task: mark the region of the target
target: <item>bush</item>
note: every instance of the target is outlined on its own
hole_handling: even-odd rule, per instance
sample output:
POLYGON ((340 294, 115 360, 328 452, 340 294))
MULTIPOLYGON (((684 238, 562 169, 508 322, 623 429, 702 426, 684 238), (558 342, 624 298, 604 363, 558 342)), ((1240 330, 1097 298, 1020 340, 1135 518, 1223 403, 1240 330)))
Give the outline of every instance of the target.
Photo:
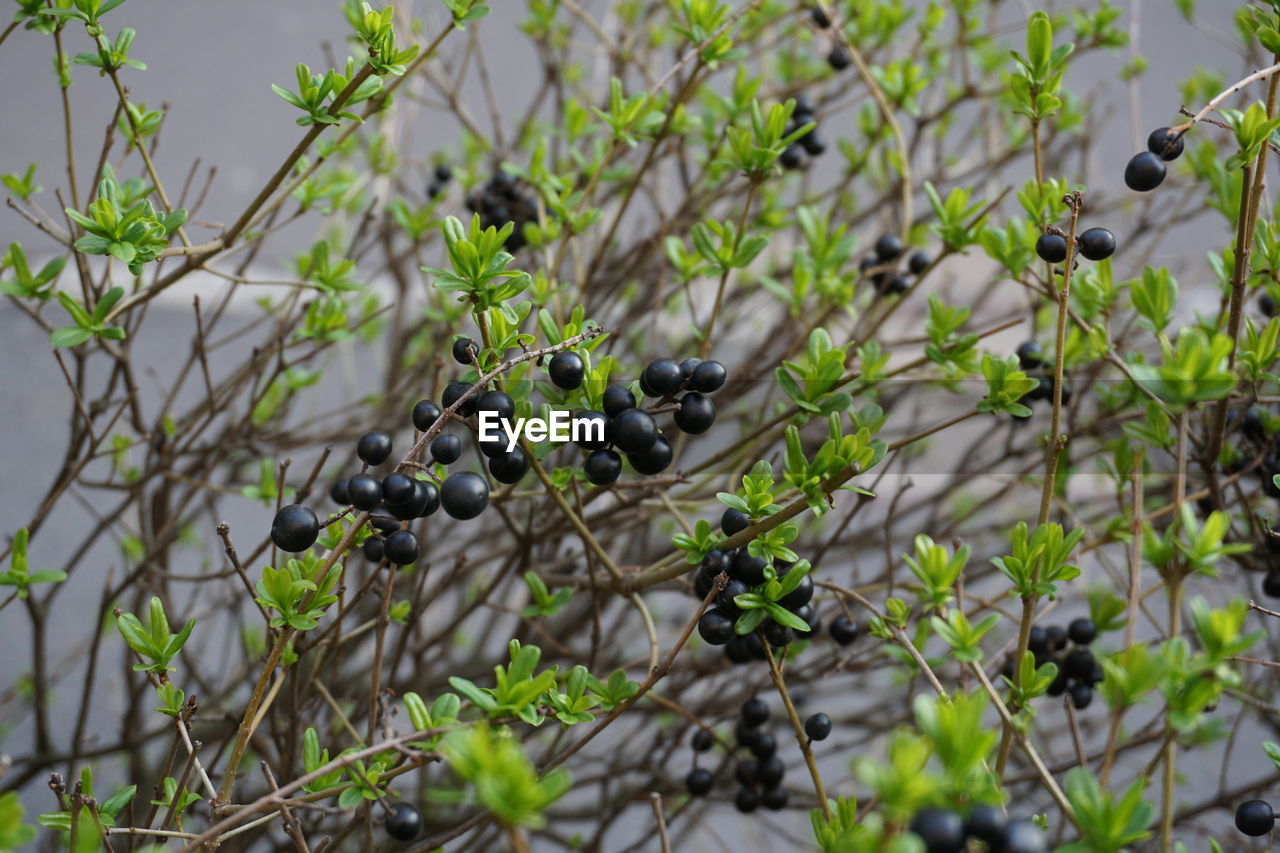
POLYGON ((201 211, 211 174, 163 175, 154 162, 165 124, 187 118, 199 95, 145 74, 145 25, 122 0, 23 0, 0 39, 45 40, 62 109, 48 135, 86 133, 66 88, 91 86, 118 107, 100 152, 18 167, 2 178, 23 234, 0 263, 11 323, 48 335, 70 415, 59 470, 9 538, 0 610, 31 637, 0 701, 6 718, 0 850, 38 840, 49 849, 325 849, 700 850, 766 832, 768 848, 804 842, 825 851, 1092 850, 1234 848, 1274 827, 1268 792, 1280 775, 1252 766, 1274 718, 1268 597, 1280 595, 1280 541, 1276 535, 1280 241, 1265 176, 1276 143, 1280 1, 1243 6, 1235 17, 1242 49, 1259 69, 1230 87, 1205 72, 1149 87, 1170 118, 1128 162, 1105 151, 1102 187, 1083 186, 1074 152, 1089 141, 1099 107, 1070 87, 1083 66, 1110 55, 1140 76, 1120 11, 1104 0, 1063 14, 1008 15, 1000 3, 857 0, 797 7, 770 1, 495 5, 459 0, 395 9, 344 1, 351 57, 298 68, 270 122, 296 118, 298 142, 241 210, 201 211), (539 56, 522 114, 498 111, 484 60, 520 34, 539 56), (1213 242, 1206 269, 1146 262, 1188 220, 1213 242), (749 826, 729 820, 733 810, 779 813, 749 826), (405 144, 416 121, 432 148, 405 144))

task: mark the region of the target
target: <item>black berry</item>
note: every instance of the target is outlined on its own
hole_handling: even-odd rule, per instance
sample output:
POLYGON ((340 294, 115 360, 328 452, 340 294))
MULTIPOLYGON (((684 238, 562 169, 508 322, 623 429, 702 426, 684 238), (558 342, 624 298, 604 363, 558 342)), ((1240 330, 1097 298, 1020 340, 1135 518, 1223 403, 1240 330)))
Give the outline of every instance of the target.
POLYGON ((1152 132, 1149 136, 1147 142, 1148 150, 1162 160, 1167 161, 1175 160, 1184 152, 1184 139, 1168 127, 1161 127, 1152 132))
POLYGON ((730 576, 741 581, 749 586, 756 586, 765 582, 765 569, 767 564, 764 559, 750 555, 744 548, 735 556, 729 569, 730 576))
POLYGON ((458 436, 447 433, 439 434, 430 444, 429 449, 433 460, 445 465, 449 465, 457 461, 462 451, 462 443, 458 436))
POLYGON ((403 504, 411 500, 415 495, 414 480, 405 474, 398 472, 394 472, 384 477, 381 484, 383 499, 390 506, 403 504))
POLYGON ((392 440, 390 435, 384 431, 375 430, 366 433, 357 440, 357 454, 360 459, 372 467, 382 464, 392 453, 392 440))
POLYGON ((475 342, 471 339, 467 337, 459 337, 453 341, 452 348, 452 355, 455 361, 462 365, 471 366, 473 362, 473 358, 478 355, 479 349, 475 342))
POLYGON ((1063 669, 1068 677, 1082 680, 1087 679, 1091 676, 1095 662, 1093 655, 1087 648, 1076 648, 1067 654, 1063 662, 1063 669))
POLYGON ((1241 803, 1237 808, 1235 816, 1235 824, 1238 830, 1246 835, 1256 837, 1265 835, 1272 831, 1275 823, 1275 818, 1271 805, 1265 801, 1256 799, 1241 803))
POLYGON ((779 648, 787 646, 794 640, 795 636, 793 629, 772 620, 768 620, 761 629, 764 640, 772 647, 779 648))
POLYGON ((657 397, 664 397, 673 394, 679 390, 684 380, 684 375, 679 363, 670 358, 661 358, 652 361, 646 366, 640 377, 640 386, 642 391, 646 396, 657 397))
POLYGON ((1093 261, 1101 261, 1111 256, 1116 251, 1116 241, 1114 235, 1107 228, 1095 227, 1086 230, 1078 238, 1079 253, 1087 259, 1093 261))
POLYGON ((363 553, 368 562, 377 563, 382 560, 384 551, 383 544, 383 540, 375 536, 371 536, 365 540, 362 549, 363 553))
POLYGON ((548 373, 552 381, 557 387, 568 390, 576 389, 581 385, 585 375, 585 362, 578 353, 567 350, 555 354, 551 359, 548 365, 548 373))
POLYGON ((717 596, 717 607, 726 617, 735 618, 740 612, 734 600, 739 595, 746 594, 750 590, 745 583, 735 578, 730 578, 717 596))
POLYGON ((770 713, 768 705, 761 698, 754 697, 745 701, 741 708, 741 718, 750 725, 756 727, 762 726, 768 721, 770 713))
POLYGON ((798 169, 803 165, 804 157, 802 147, 794 143, 787 146, 779 156, 778 161, 781 166, 787 170, 794 170, 798 169))
POLYGON ((605 391, 602 398, 602 408, 607 416, 613 419, 627 409, 634 408, 636 404, 635 396, 624 386, 616 384, 608 387, 605 391))
POLYGON ((384 544, 384 554, 387 560, 394 564, 403 566, 412 564, 418 559, 419 551, 419 544, 415 535, 407 530, 399 530, 386 537, 384 544))
POLYGON ((712 609, 706 612, 700 619, 698 623, 698 631, 703 640, 710 645, 723 645, 729 642, 735 636, 733 621, 717 610, 712 609))
POLYGON ((514 484, 519 482, 527 472, 529 467, 528 457, 520 447, 516 447, 491 458, 488 464, 489 471, 496 481, 505 484, 514 484))
POLYGON ((962 818, 955 813, 939 808, 927 808, 917 812, 910 825, 909 829, 924 841, 926 853, 958 853, 963 850, 966 839, 962 818))
POLYGON ((758 761, 756 776, 759 783, 767 788, 773 787, 779 784, 785 776, 785 767, 780 759, 775 755, 763 760, 758 761))
POLYGON ((435 180, 441 183, 446 183, 451 179, 453 174, 452 169, 447 163, 441 163, 436 165, 434 172, 435 180))
POLYGON ((652 446, 646 451, 642 453, 627 453, 627 460, 638 473, 645 475, 655 475, 666 469, 673 460, 673 449, 665 438, 658 436, 652 446))
POLYGON ((1093 642, 1097 635, 1097 628, 1094 622, 1090 619, 1082 617, 1074 620, 1068 626, 1067 633, 1071 641, 1077 645, 1086 646, 1093 642))
POLYGON ((424 399, 415 404, 412 413, 412 420, 416 429, 421 432, 426 432, 436 421, 440 416, 441 410, 434 402, 424 399))
POLYGON ((446 513, 453 518, 461 520, 468 520, 479 516, 487 506, 489 495, 489 488, 483 477, 473 472, 461 472, 450 475, 444 482, 441 488, 441 503, 446 513))
POLYGON ((964 829, 967 836, 976 838, 986 844, 989 849, 996 849, 1003 840, 1006 827, 1006 820, 1004 815, 998 807, 988 804, 977 804, 971 810, 964 822, 964 829))
POLYGON ((319 523, 313 511, 306 506, 295 504, 283 507, 275 516, 271 528, 271 538, 275 546, 284 551, 294 553, 305 551, 315 543, 319 534, 319 523))
POLYGON ((612 423, 605 413, 592 410, 578 412, 574 417, 574 430, 580 437, 577 443, 579 447, 585 450, 601 450, 607 447, 611 442, 612 423))
POLYGON ((643 454, 650 450, 658 440, 659 433, 656 423, 651 415, 639 409, 632 408, 622 411, 613 421, 613 440, 618 450, 628 454, 643 454))
POLYGON ((826 739, 830 735, 832 728, 831 720, 827 714, 819 712, 811 715, 805 720, 804 727, 804 731, 809 738, 814 741, 821 741, 826 739))
POLYGON ((884 234, 875 241, 874 248, 875 255, 879 262, 884 263, 892 262, 901 256, 903 252, 903 246, 897 235, 891 234, 884 234))
POLYGON ((1155 189, 1162 183, 1165 178, 1167 170, 1164 162, 1157 156, 1149 151, 1143 151, 1133 156, 1126 166, 1124 172, 1124 182, 1131 189, 1138 192, 1147 192, 1155 189))
POLYGON ((755 811, 760 806, 760 794, 752 788, 746 787, 740 787, 735 797, 735 806, 740 812, 747 813, 755 811))
POLYGON ((499 418, 509 420, 515 416, 515 404, 511 397, 503 391, 493 389, 482 394, 475 400, 475 409, 477 413, 491 412, 499 418))
MULTIPOLYGON (((466 382, 454 381, 445 386, 441 399, 442 404, 445 409, 450 408, 470 390, 472 386, 466 382)), ((475 396, 471 396, 458 407, 457 414, 463 417, 468 417, 475 413, 476 407, 475 396)))
POLYGON ((1258 305, 1263 314, 1269 317, 1273 317, 1280 313, 1276 301, 1270 293, 1263 291, 1258 298, 1258 305))
POLYGON ((384 820, 384 826, 388 834, 395 840, 405 842, 411 841, 419 835, 422 829, 422 819, 418 810, 407 803, 400 802, 391 807, 384 820))
POLYGON ((777 811, 785 809, 788 803, 788 792, 783 787, 772 787, 765 791, 761 798, 761 802, 766 809, 777 811))
MULTIPOLYGON (((735 725, 734 733, 736 743, 741 747, 749 750, 753 750, 759 742, 761 737, 764 733, 761 729, 748 723, 745 719, 739 718, 735 725)), ((746 640, 745 636, 738 639, 746 640)))
POLYGON ((818 132, 816 127, 798 141, 806 153, 812 157, 817 157, 824 153, 826 149, 826 144, 825 140, 818 132))
POLYGON ((618 479, 622 469, 621 456, 612 450, 597 450, 588 455, 584 463, 584 472, 589 482, 598 486, 610 485, 618 479))
POLYGON ((773 734, 764 731, 760 731, 749 748, 753 755, 758 759, 762 759, 766 760, 776 754, 777 748, 777 741, 773 734))
POLYGON ((833 69, 839 71, 845 69, 850 65, 852 60, 848 51, 842 45, 837 45, 832 48, 827 57, 828 65, 833 69))
POLYGON ((1068 689, 1068 693, 1070 697, 1072 704, 1076 710, 1082 710, 1088 707, 1092 700, 1093 696, 1092 688, 1088 684, 1082 683, 1074 683, 1068 689))
POLYGON ((1045 645, 1048 651, 1052 653, 1059 651, 1065 647, 1068 637, 1068 632, 1059 625, 1050 625, 1045 630, 1045 645))
POLYGON ((1047 853, 1049 848, 1045 836, 1045 832, 1030 820, 1015 820, 1009 822, 999 839, 998 844, 992 845, 992 849, 997 850, 1001 853, 1047 853))
POLYGON ((815 5, 810 8, 810 18, 815 27, 819 29, 827 29, 832 24, 829 17, 821 5, 815 5))
POLYGON ((693 390, 706 394, 714 393, 724 385, 727 378, 727 371, 723 364, 714 360, 702 361, 693 371, 690 380, 690 384, 693 390))
POLYGON ((1280 571, 1271 570, 1265 576, 1262 585, 1262 590, 1267 596, 1275 598, 1280 598, 1280 571))
POLYGON ((428 515, 438 507, 438 491, 433 483, 416 480, 412 480, 412 494, 409 500, 401 504, 394 505, 388 504, 387 508, 392 515, 398 519, 405 520, 411 520, 428 515))
POLYGON ((341 506, 346 506, 349 502, 347 487, 349 482, 349 478, 341 478, 332 484, 329 494, 331 499, 337 504, 341 506))
POLYGON ((1045 361, 1043 351, 1039 343, 1033 340, 1025 342, 1018 347, 1016 352, 1019 362, 1020 367, 1024 370, 1033 369, 1044 365, 1045 361))
POLYGON ((908 268, 911 273, 915 275, 919 275, 925 271, 932 263, 932 259, 925 251, 916 251, 908 258, 908 268))
POLYGON ((846 615, 840 614, 829 624, 828 631, 833 640, 841 646, 852 644, 858 637, 858 627, 856 621, 846 615))
POLYGON ((688 773, 685 779, 686 789, 691 796, 699 797, 704 796, 710 792, 713 786, 714 780, 713 774, 705 768, 695 768, 688 773))
POLYGON ((1038 238, 1034 248, 1039 258, 1049 263, 1061 263, 1066 260, 1067 252, 1067 240, 1061 235, 1049 233, 1045 233, 1038 238))
POLYGON ((700 434, 706 432, 714 423, 716 416, 716 409, 714 403, 709 398, 698 392, 689 392, 682 397, 678 408, 674 415, 675 425, 684 432, 690 434, 700 434))
POLYGON ((695 730, 691 740, 691 746, 695 752, 705 752, 710 750, 713 746, 714 740, 710 732, 705 729, 699 728, 695 730))
POLYGON ((720 526, 723 533, 727 536, 732 536, 750 527, 751 523, 751 519, 747 514, 732 508, 726 508, 722 514, 720 522, 720 526))
POLYGON ((806 574, 793 591, 779 599, 777 603, 783 607, 792 610, 807 605, 814 595, 814 585, 811 574, 806 574))
POLYGON ((348 486, 348 497, 352 505, 358 510, 367 511, 373 510, 382 499, 381 482, 370 474, 359 474, 349 479, 348 486))

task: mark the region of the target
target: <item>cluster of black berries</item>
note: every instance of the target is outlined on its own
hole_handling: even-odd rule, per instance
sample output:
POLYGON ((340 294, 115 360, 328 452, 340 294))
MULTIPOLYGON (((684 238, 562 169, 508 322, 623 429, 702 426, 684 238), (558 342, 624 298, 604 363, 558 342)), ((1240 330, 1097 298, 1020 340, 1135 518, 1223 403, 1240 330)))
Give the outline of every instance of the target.
MULTIPOLYGON (((1018 347, 1016 352, 1020 367, 1031 378, 1037 381, 1037 385, 1019 400, 1022 404, 1029 406, 1036 401, 1041 400, 1052 401, 1054 391, 1054 377, 1051 366, 1037 341, 1027 341, 1018 347)), ((1070 383, 1063 379, 1062 398, 1064 405, 1070 402, 1072 392, 1070 383)), ((1031 416, 1013 416, 1018 420, 1028 420, 1031 416)))
MULTIPOLYGON (((740 716, 735 726, 736 745, 749 754, 738 761, 735 767, 735 778, 740 785, 734 800, 736 808, 743 813, 753 812, 762 805, 769 810, 783 810, 788 804, 788 794, 781 784, 785 775, 785 766, 777 754, 778 742, 776 736, 765 729, 770 713, 767 704, 759 698, 752 698, 743 704, 740 716)), ((715 780, 710 770, 696 767, 686 777, 686 788, 693 797, 706 796, 711 790, 715 780)), ((692 744, 696 754, 711 749, 713 739, 705 729, 699 729, 693 737, 692 744)), ((827 718, 825 732, 815 740, 824 739, 830 731, 830 722, 827 718)))
POLYGON ((435 166, 432 179, 427 188, 427 194, 430 199, 435 199, 442 193, 453 176, 452 168, 447 163, 442 163, 435 166))
POLYGON ((406 842, 412 841, 421 833, 423 824, 421 815, 416 808, 407 803, 400 802, 390 807, 384 819, 384 827, 389 835, 397 841, 406 842))
MULTIPOLYGON (((643 475, 655 475, 666 469, 673 461, 673 449, 661 432, 653 413, 639 407, 636 397, 624 384, 614 384, 605 389, 602 399, 603 412, 588 410, 577 413, 574 420, 602 424, 602 437, 578 440, 579 447, 588 452, 583 464, 584 473, 591 484, 602 486, 613 484, 621 474, 623 453, 634 470, 643 475)), ((710 429, 716 419, 716 408, 709 396, 724 385, 728 375, 724 365, 717 361, 689 358, 680 363, 667 357, 650 361, 642 372, 639 385, 642 395, 654 399, 653 411, 672 411, 676 428, 688 434, 701 434, 710 429)), ((585 365, 578 353, 565 351, 554 355, 547 367, 553 384, 567 390, 577 389, 584 379, 585 365)), ((592 431, 584 429, 583 434, 590 435, 592 431)))
MULTIPOLYGON (((1075 709, 1082 710, 1088 707, 1093 697, 1093 686, 1103 681, 1103 669, 1088 647, 1097 636, 1097 628, 1093 621, 1084 617, 1073 620, 1064 630, 1060 625, 1031 627, 1027 648, 1034 654, 1037 667, 1052 660, 1058 667, 1057 675, 1047 690, 1048 695, 1056 697, 1068 694, 1075 709), (1068 642, 1073 646, 1067 651, 1068 642)), ((1011 660, 1006 669, 1006 675, 1011 678, 1014 664, 1011 660)))
POLYGON ((814 111, 814 106, 810 98, 802 93, 795 97, 795 109, 784 134, 788 135, 807 124, 814 123, 814 127, 796 142, 789 145, 779 157, 779 162, 785 169, 792 170, 801 168, 804 164, 806 154, 811 157, 818 157, 826 151, 826 143, 819 132, 814 111))
POLYGON ((1008 820, 998 807, 985 804, 973 806, 966 818, 946 809, 930 807, 917 812, 908 828, 923 841, 926 853, 963 853, 970 838, 980 841, 993 853, 1045 853, 1048 849, 1044 831, 1040 829, 1030 820, 1008 820))
POLYGON ((484 185, 480 190, 474 191, 466 197, 467 210, 480 214, 482 226, 500 228, 511 221, 516 226, 504 245, 507 251, 515 253, 526 244, 522 229, 525 223, 537 220, 537 202, 534 196, 522 193, 516 178, 508 173, 499 170, 484 185))
POLYGON ((1275 816, 1271 805, 1263 800, 1255 799, 1241 803, 1237 808, 1235 816, 1235 824, 1238 830, 1246 835, 1254 837, 1264 836, 1271 832, 1275 824, 1275 816))
MULTIPOLYGON (((910 287, 910 278, 897 270, 897 263, 904 253, 904 249, 900 239, 894 234, 886 234, 879 237, 874 244, 874 254, 864 257, 860 262, 859 267, 863 274, 868 276, 878 294, 887 295, 900 295, 910 287)), ((918 250, 910 255, 906 263, 907 269, 910 274, 918 276, 931 266, 933 260, 924 250, 918 250)))
POLYGON ((1124 181, 1130 189, 1140 192, 1146 192, 1156 189, 1166 177, 1166 162, 1173 161, 1181 155, 1184 149, 1182 134, 1168 127, 1157 128, 1150 134, 1147 141, 1147 150, 1134 155, 1126 166, 1124 173, 1124 181))
MULTIPOLYGON (((1114 235, 1108 229, 1100 227, 1092 227, 1079 234, 1076 239, 1076 248, 1079 255, 1091 261, 1100 261, 1110 257, 1116 251, 1117 245, 1114 235)), ((1041 235, 1035 245, 1036 254, 1043 260, 1052 264, 1062 263, 1066 260, 1068 248, 1067 240, 1060 230, 1055 228, 1041 235)))

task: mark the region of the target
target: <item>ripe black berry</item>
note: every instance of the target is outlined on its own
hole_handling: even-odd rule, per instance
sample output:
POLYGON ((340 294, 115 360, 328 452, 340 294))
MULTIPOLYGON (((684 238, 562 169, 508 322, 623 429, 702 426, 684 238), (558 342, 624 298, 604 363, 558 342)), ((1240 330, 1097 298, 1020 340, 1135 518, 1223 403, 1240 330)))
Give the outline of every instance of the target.
POLYGON ((381 561, 384 553, 383 540, 375 536, 371 536, 365 540, 362 549, 363 553, 368 562, 377 563, 381 561))
POLYGON ((753 786, 757 783, 758 777, 758 773, 759 761, 754 758, 747 758, 738 762, 735 766, 734 776, 737 781, 745 786, 753 786))
POLYGON ((332 500, 337 504, 341 506, 346 506, 349 502, 347 489, 349 478, 341 478, 333 483, 329 493, 332 500))
POLYGON ((398 472, 394 472, 384 477, 381 484, 384 501, 390 506, 403 504, 414 498, 414 480, 405 474, 398 472))
MULTIPOLYGON (((1054 679, 1046 690, 1047 695, 1055 697, 1063 695, 1066 691, 1068 687, 1069 681, 1066 671, 1060 667, 1054 679)), ((1037 664, 1041 663, 1040 657, 1037 657, 1037 664)))
POLYGON ((1004 815, 998 807, 988 804, 977 804, 971 810, 964 822, 964 829, 967 836, 980 840, 990 849, 997 849, 1003 839, 1006 827, 1006 820, 1004 815))
POLYGON ((1258 306, 1262 313, 1268 317, 1275 317, 1280 311, 1275 300, 1270 293, 1263 291, 1258 298, 1258 306))
POLYGON ((798 145, 794 143, 787 146, 779 156, 778 161, 781 166, 787 170, 795 170, 800 168, 803 164, 804 158, 802 148, 798 145))
POLYGON ((552 381, 557 387, 568 390, 576 389, 581 385, 585 375, 585 363, 582 357, 577 353, 569 350, 565 350, 555 354, 548 364, 548 373, 552 381))
POLYGON ((1045 364, 1043 351, 1039 343, 1033 340, 1025 342, 1018 347, 1016 353, 1019 360, 1020 367, 1024 370, 1033 369, 1041 366, 1045 364))
POLYGON ((692 372, 690 383, 692 389, 705 394, 714 393, 724 385, 727 378, 727 371, 723 364, 714 360, 708 360, 700 363, 692 372))
POLYGON ((1065 647, 1068 637, 1067 631, 1059 625, 1052 625, 1045 628, 1045 646, 1050 653, 1056 653, 1065 647))
POLYGON ((380 430, 375 430, 366 433, 357 440, 357 454, 360 459, 372 467, 382 464, 392 453, 392 440, 389 434, 380 430))
POLYGON ((924 842, 926 853, 959 853, 964 847, 966 839, 962 818, 955 813, 939 808, 927 808, 917 812, 908 828, 924 842))
POLYGON ((735 806, 740 812, 747 813, 755 811, 760 806, 760 794, 752 788, 746 787, 740 787, 735 797, 735 806))
POLYGON ((605 413, 609 418, 614 419, 626 409, 634 408, 636 404, 635 396, 625 386, 616 384, 607 387, 602 397, 602 407, 605 413))
POLYGON ((1090 619, 1084 617, 1073 620, 1069 625, 1067 631, 1070 640, 1077 645, 1086 646, 1093 642, 1097 634, 1097 628, 1094 622, 1090 619))
POLYGON ((874 252, 879 262, 884 263, 892 262, 901 256, 903 252, 903 246, 898 236, 894 234, 884 234, 875 241, 874 252))
POLYGON ((670 358, 660 358, 652 361, 646 366, 640 377, 640 386, 642 391, 646 396, 657 397, 664 397, 673 394, 679 390, 684 380, 684 374, 679 363, 670 358))
POLYGON ((733 508, 726 508, 722 514, 720 522, 720 526, 723 533, 727 536, 732 536, 750 527, 751 523, 750 517, 745 513, 733 508))
POLYGON ((705 752, 710 750, 713 746, 714 740, 710 732, 705 729, 699 728, 695 730, 691 740, 691 746, 695 752, 705 752))
POLYGON ((741 708, 741 718, 750 725, 754 727, 762 726, 768 721, 770 713, 767 703, 758 697, 754 697, 745 701, 741 708))
POLYGON ((419 544, 415 535, 407 530, 398 530, 387 537, 384 543, 384 554, 387 560, 394 564, 403 566, 412 564, 417 560, 419 553, 419 544))
POLYGON ((706 432, 714 423, 716 416, 716 409, 714 403, 709 398, 698 392, 689 392, 682 397, 678 408, 674 415, 675 425, 684 432, 690 434, 700 434, 706 432))
POLYGON ((750 590, 743 581, 730 577, 716 598, 717 608, 725 615, 734 619, 740 612, 734 600, 739 595, 746 594, 750 590))
MULTIPOLYGON (((756 746, 764 732, 759 728, 748 723, 745 719, 739 718, 735 724, 734 733, 736 743, 741 747, 751 751, 756 746)), ((745 637, 738 638, 745 640, 745 637)))
POLYGON ((788 792, 783 787, 772 787, 765 791, 761 799, 761 801, 766 809, 777 811, 785 809, 788 803, 788 792))
POLYGON ((651 415, 639 409, 626 409, 613 419, 613 440, 618 450, 628 454, 643 454, 650 450, 658 440, 659 435, 656 423, 651 415))
POLYGON ((423 399, 419 401, 412 410, 412 420, 416 429, 421 432, 425 432, 434 424, 441 414, 441 410, 433 401, 423 399))
POLYGON ((1009 822, 1000 837, 997 845, 993 845, 992 849, 997 850, 1001 853, 1047 853, 1049 848, 1045 836, 1045 832, 1029 820, 1015 820, 1009 822))
POLYGON ((580 438, 577 442, 578 446, 585 450, 601 450, 607 447, 611 442, 612 423, 605 413, 592 410, 577 412, 574 418, 575 423, 573 429, 580 438))
POLYGON ((836 643, 843 646, 848 645, 855 641, 858 636, 858 627, 856 621, 846 615, 842 614, 833 619, 828 628, 829 634, 836 643))
POLYGON ((407 803, 401 802, 392 806, 384 820, 384 826, 388 834, 395 840, 405 842, 411 841, 419 835, 422 829, 422 819, 418 810, 407 803))
POLYGON ((1236 810, 1235 823, 1237 829, 1245 835, 1257 837, 1265 835, 1272 831, 1275 823, 1275 817, 1271 805, 1263 800, 1256 799, 1241 803, 1236 810))
POLYGON ((714 780, 713 774, 705 768, 695 768, 688 773, 685 779, 686 789, 691 796, 699 797, 704 796, 710 792, 713 786, 714 780))
POLYGON ((500 435, 495 438, 483 438, 477 437, 477 445, 483 455, 487 458, 491 459, 499 456, 506 452, 507 440, 505 436, 500 435))
POLYGON ((446 183, 453 177, 452 168, 446 163, 441 163, 436 165, 434 172, 435 180, 441 183, 446 183))
POLYGON ((527 472, 529 467, 528 457, 520 447, 516 447, 509 451, 505 451, 499 455, 490 458, 488 465, 489 471, 496 481, 505 484, 514 484, 519 482, 527 472))
POLYGON ((610 485, 618 479, 622 469, 621 456, 612 450, 597 450, 588 455, 584 463, 583 469, 588 481, 595 485, 600 486, 610 485))
POLYGON ((819 29, 827 29, 832 24, 829 17, 821 5, 815 5, 810 8, 810 18, 815 27, 819 29))
POLYGON ((1176 160, 1184 151, 1184 141, 1182 137, 1175 133, 1168 127, 1161 127, 1152 132, 1149 136, 1147 142, 1148 150, 1162 160, 1167 161, 1176 160))
POLYGON ((446 513, 453 518, 461 520, 468 520, 479 516, 487 506, 489 495, 488 485, 481 476, 473 472, 461 472, 450 475, 441 486, 441 503, 446 513))
POLYGON ((897 275, 888 278, 887 280, 882 279, 877 285, 877 290, 888 295, 899 295, 907 291, 910 286, 910 281, 907 276, 901 275, 897 275))
POLYGON ((359 474, 349 479, 348 486, 348 497, 352 505, 358 510, 369 511, 375 508, 382 499, 381 482, 370 474, 359 474))
POLYGON ((713 609, 707 611, 700 619, 698 623, 698 631, 703 640, 710 645, 723 645, 735 637, 733 621, 717 610, 713 609))
POLYGON ((1093 655, 1087 648, 1076 648, 1067 654, 1063 662, 1063 669, 1068 677, 1083 680, 1087 679, 1091 676, 1095 662, 1093 655))
POLYGON ((271 538, 275 546, 281 550, 293 553, 305 551, 315 543, 319 534, 319 523, 313 511, 305 506, 295 504, 283 507, 275 516, 271 528, 271 538))
POLYGON ((795 589, 778 600, 778 604, 787 609, 793 610, 808 604, 814 593, 814 585, 811 574, 806 574, 801 580, 795 589))
POLYGON ((743 548, 734 557, 728 571, 731 577, 741 581, 749 586, 755 586, 764 583, 766 562, 763 558, 755 557, 750 554, 743 548))
POLYGON ((1116 251, 1116 241, 1114 235, 1107 228, 1095 227, 1086 230, 1078 238, 1079 253, 1087 259, 1093 261, 1101 261, 1111 256, 1116 251))
POLYGON ((815 128, 799 140, 799 143, 806 153, 812 157, 817 157, 824 153, 826 149, 826 143, 824 139, 815 128))
POLYGON ((780 759, 776 755, 766 759, 758 761, 756 776, 759 783, 767 788, 777 786, 785 776, 785 767, 780 759))
POLYGON ((453 341, 452 348, 452 355, 455 361, 462 365, 471 366, 473 362, 473 358, 478 354, 479 348, 473 340, 467 337, 459 337, 453 341))
POLYGON ((913 275, 918 275, 925 271, 932 263, 932 259, 925 251, 916 251, 908 258, 908 269, 913 275))
POLYGON ((1265 594, 1270 597, 1280 597, 1280 571, 1271 570, 1265 576, 1262 585, 1262 589, 1265 594))
POLYGON ((848 51, 841 45, 837 45, 832 48, 827 57, 828 66, 837 71, 843 70, 849 66, 852 60, 848 51))
POLYGON ((1067 252, 1067 240, 1061 235, 1049 233, 1045 233, 1038 238, 1035 247, 1036 255, 1048 263, 1061 263, 1066 260, 1067 252))
POLYGON ((761 629, 764 640, 775 649, 787 646, 794 640, 795 636, 793 629, 772 620, 768 620, 761 629))
POLYGON ((477 413, 490 412, 495 414, 498 418, 510 420, 515 414, 515 404, 511 397, 503 391, 493 389, 482 394, 475 400, 475 409, 477 413))
POLYGON ((830 735, 832 728, 831 720, 827 714, 819 712, 811 715, 805 720, 804 729, 807 736, 814 741, 821 741, 826 739, 830 735))
POLYGON ((752 744, 749 748, 752 753, 757 759, 766 760, 776 754, 777 748, 777 741, 773 734, 765 731, 760 731, 752 744))
MULTIPOLYGON (((446 409, 451 407, 471 389, 472 385, 461 381, 454 381, 447 384, 441 396, 442 405, 446 409)), ((475 413, 476 407, 475 396, 471 396, 458 407, 457 414, 463 417, 468 417, 475 413)))
POLYGON ((433 483, 415 480, 411 479, 412 485, 412 493, 409 499, 403 503, 394 505, 388 503, 387 509, 395 518, 403 520, 411 520, 428 515, 438 507, 438 491, 433 483))
POLYGON ((433 460, 445 465, 449 465, 457 461, 462 451, 462 443, 458 436, 447 433, 439 434, 430 444, 429 449, 433 460))
POLYGON ((673 449, 665 438, 658 436, 648 451, 641 453, 627 453, 627 460, 638 473, 645 475, 655 475, 666 469, 673 460, 673 449))
POLYGON ((1076 683, 1067 688, 1072 704, 1076 710, 1082 710, 1088 707, 1092 700, 1093 696, 1092 688, 1088 684, 1082 683, 1076 683))
POLYGON ((1162 183, 1165 178, 1167 170, 1164 162, 1157 156, 1149 151, 1143 151, 1133 156, 1126 166, 1124 172, 1124 182, 1131 189, 1138 192, 1147 192, 1155 189, 1162 183))

